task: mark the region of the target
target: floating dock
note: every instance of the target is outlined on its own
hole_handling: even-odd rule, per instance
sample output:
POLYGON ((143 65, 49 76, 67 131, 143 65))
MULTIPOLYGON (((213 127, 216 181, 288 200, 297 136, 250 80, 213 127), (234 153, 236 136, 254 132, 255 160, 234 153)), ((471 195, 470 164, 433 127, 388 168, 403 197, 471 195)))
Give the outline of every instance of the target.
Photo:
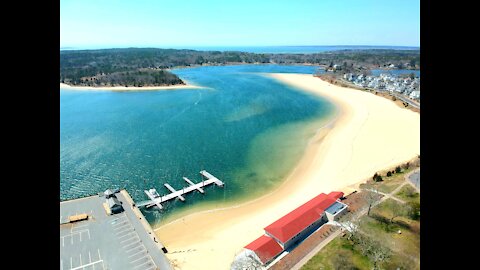
POLYGON ((203 187, 207 186, 211 184, 215 184, 218 186, 223 187, 224 183, 214 176, 203 169, 200 173, 203 179, 204 176, 207 180, 201 180, 203 181, 196 184, 189 179, 185 177, 182 178, 190 185, 188 187, 184 187, 180 190, 176 190, 171 186, 167 183, 164 184, 165 187, 170 190, 171 193, 163 196, 157 197, 153 196, 149 191, 145 190, 145 194, 151 199, 149 201, 143 202, 136 205, 138 207, 145 207, 149 208, 156 205, 159 209, 163 209, 161 203, 168 201, 172 199, 178 198, 183 201, 185 201, 183 195, 196 190, 203 194, 204 194, 203 187))

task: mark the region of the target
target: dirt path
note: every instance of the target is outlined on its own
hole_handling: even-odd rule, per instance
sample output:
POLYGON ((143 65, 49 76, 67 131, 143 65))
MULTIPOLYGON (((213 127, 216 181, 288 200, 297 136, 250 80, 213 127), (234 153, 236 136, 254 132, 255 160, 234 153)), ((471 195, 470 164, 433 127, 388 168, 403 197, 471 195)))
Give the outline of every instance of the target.
POLYGON ((407 181, 405 182, 404 182, 396 188, 391 192, 387 194, 388 193, 384 193, 377 190, 370 189, 366 189, 364 190, 369 191, 377 193, 383 195, 383 196, 375 205, 379 204, 384 201, 390 198, 399 202, 403 204, 407 203, 406 202, 394 196, 402 187, 406 185, 408 181, 407 181))

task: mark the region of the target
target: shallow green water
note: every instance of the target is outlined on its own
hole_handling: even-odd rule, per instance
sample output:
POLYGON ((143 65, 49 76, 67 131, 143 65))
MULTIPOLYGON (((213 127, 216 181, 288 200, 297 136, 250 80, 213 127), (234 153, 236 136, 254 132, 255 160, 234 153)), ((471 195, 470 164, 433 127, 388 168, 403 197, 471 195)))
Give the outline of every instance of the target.
POLYGON ((316 68, 309 66, 243 65, 178 69, 173 71, 188 82, 208 88, 202 89, 163 91, 128 92, 87 92, 60 90, 60 199, 64 200, 97 193, 109 188, 126 188, 136 202, 148 199, 142 190, 155 187, 161 195, 168 192, 162 185, 167 182, 175 188, 180 189, 187 184, 181 177, 185 176, 197 183, 200 179, 199 171, 205 169, 226 183, 225 188, 207 187, 205 195, 193 192, 185 196, 186 202, 174 200, 163 204, 165 211, 143 211, 150 222, 160 222, 173 214, 204 205, 217 205, 258 196, 276 187, 294 167, 300 158, 308 141, 318 128, 319 123, 331 116, 334 111, 333 105, 324 100, 280 83, 261 74, 273 72, 300 73, 314 73, 316 68))

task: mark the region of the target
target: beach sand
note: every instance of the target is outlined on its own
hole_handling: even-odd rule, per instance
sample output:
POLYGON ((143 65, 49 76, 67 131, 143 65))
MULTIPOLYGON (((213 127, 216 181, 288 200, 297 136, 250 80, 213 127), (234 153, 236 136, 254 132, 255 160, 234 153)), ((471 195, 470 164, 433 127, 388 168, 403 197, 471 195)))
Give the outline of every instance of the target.
POLYGON ((249 202, 230 208, 205 211, 189 215, 155 229, 156 233, 168 250, 167 257, 181 269, 188 270, 217 269, 221 270, 230 269, 230 264, 243 247, 264 233, 263 228, 320 193, 338 190, 350 193, 362 182, 371 177, 376 172, 410 160, 420 154, 420 114, 400 108, 390 100, 365 92, 332 85, 310 75, 298 74, 271 74, 273 78, 307 92, 327 98, 338 107, 339 111, 336 120, 329 130, 323 129, 312 138, 299 163, 281 186, 271 193, 249 202))
POLYGON ((204 88, 202 87, 190 84, 182 85, 157 86, 134 87, 115 86, 113 87, 102 87, 80 86, 72 86, 64 83, 60 83, 60 88, 65 89, 71 90, 102 91, 151 91, 164 90, 187 89, 193 89, 204 88))

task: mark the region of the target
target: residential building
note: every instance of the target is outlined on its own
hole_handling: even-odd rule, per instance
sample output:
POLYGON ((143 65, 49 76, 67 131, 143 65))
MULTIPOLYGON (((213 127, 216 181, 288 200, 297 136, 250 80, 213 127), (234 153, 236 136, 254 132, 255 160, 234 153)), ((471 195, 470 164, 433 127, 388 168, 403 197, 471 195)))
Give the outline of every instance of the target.
POLYGON ((420 97, 420 91, 418 90, 414 90, 416 91, 412 91, 409 96, 410 98, 415 99, 419 99, 420 97))

